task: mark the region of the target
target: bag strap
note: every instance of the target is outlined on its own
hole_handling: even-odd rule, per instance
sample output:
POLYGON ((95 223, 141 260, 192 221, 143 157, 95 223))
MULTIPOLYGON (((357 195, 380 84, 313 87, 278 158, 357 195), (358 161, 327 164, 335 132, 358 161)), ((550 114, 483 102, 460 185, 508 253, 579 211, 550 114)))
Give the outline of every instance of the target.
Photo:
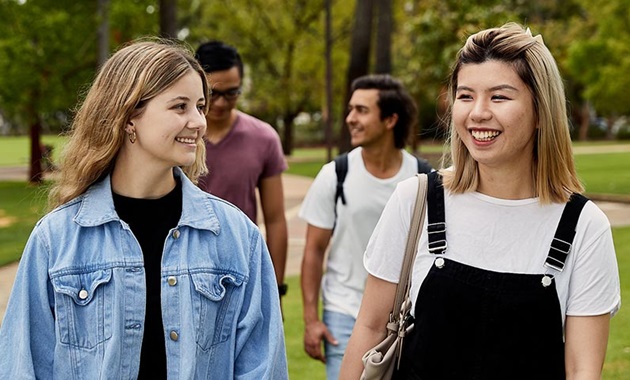
POLYGON ((404 300, 407 298, 411 283, 411 278, 410 274, 417 251, 421 228, 423 227, 426 206, 427 178, 427 174, 417 174, 418 182, 418 189, 405 250, 405 254, 397 287, 394 305, 390 319, 399 320, 404 300))

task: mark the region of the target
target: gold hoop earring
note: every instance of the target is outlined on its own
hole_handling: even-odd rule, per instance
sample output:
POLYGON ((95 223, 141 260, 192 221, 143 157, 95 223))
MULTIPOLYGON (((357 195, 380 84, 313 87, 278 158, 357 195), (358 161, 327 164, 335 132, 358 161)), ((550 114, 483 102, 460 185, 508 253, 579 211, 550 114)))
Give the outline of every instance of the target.
POLYGON ((137 138, 136 133, 135 131, 130 132, 132 133, 128 133, 130 143, 134 144, 135 143, 137 138))

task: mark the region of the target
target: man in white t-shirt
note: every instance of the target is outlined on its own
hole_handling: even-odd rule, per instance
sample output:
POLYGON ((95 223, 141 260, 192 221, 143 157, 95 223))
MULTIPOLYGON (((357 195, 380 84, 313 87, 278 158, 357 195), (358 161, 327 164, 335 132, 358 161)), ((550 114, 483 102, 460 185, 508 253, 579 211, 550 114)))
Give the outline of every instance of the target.
POLYGON ((369 239, 387 201, 399 182, 418 173, 419 164, 415 157, 404 150, 408 136, 416 116, 416 106, 400 82, 388 75, 370 75, 356 79, 353 83, 346 122, 350 132, 352 146, 356 147, 347 155, 347 175, 343 184, 345 203, 336 199, 337 179, 334 162, 327 163, 317 175, 304 200, 299 215, 308 223, 302 267, 301 281, 304 309, 303 315, 305 324, 304 347, 309 356, 326 363, 327 379, 337 379, 344 351, 358 313, 367 276, 363 263, 363 255, 369 239), (321 320, 318 308, 320 285, 322 290, 323 316, 321 320), (330 252, 326 255, 330 242, 330 252))

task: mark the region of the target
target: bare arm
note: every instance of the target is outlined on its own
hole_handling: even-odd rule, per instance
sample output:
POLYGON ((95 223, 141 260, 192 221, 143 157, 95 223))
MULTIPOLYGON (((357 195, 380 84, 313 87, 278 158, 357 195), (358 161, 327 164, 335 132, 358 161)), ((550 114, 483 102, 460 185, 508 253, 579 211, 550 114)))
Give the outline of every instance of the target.
POLYGON ((566 321, 565 365, 566 367, 566 378, 572 380, 601 379, 601 375, 605 357, 608 339, 610 322, 610 314, 584 317, 567 316, 566 321))
POLYGON ((362 358, 365 352, 374 346, 385 337, 386 331, 385 326, 389 319, 389 314, 393 306, 397 284, 385 281, 371 275, 368 276, 360 310, 342 362, 340 377, 344 379, 358 379, 363 369, 362 358))
POLYGON ((315 359, 325 362, 325 357, 322 351, 322 343, 324 338, 336 345, 336 341, 320 319, 318 307, 320 286, 323 273, 323 266, 325 253, 332 235, 332 230, 319 228, 309 224, 307 227, 305 248, 303 258, 301 272, 301 281, 303 304, 303 316, 305 325, 304 342, 304 348, 308 355, 315 359))
POLYGON ((288 236, 284 205, 283 187, 281 174, 263 179, 262 178, 259 189, 266 233, 266 242, 274 267, 277 283, 282 284, 284 280, 287 256, 288 236))

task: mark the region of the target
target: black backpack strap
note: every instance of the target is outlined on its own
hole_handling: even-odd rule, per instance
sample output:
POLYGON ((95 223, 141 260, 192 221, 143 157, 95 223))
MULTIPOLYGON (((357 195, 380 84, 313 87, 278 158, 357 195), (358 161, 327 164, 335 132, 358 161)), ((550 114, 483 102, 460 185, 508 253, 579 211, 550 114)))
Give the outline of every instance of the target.
POLYGON ((343 184, 345 180, 348 169, 348 152, 338 155, 334 160, 335 164, 335 168, 337 179, 337 184, 335 198, 335 206, 340 197, 343 205, 347 204, 346 203, 345 195, 343 191, 343 184))
POLYGON ((432 165, 425 159, 416 156, 417 164, 417 171, 418 173, 422 173, 429 174, 433 169, 432 165))
POLYGON ((333 226, 333 232, 335 228, 338 215, 337 210, 337 205, 340 198, 343 205, 347 204, 346 203, 345 195, 343 190, 343 186, 346 176, 348 169, 348 153, 346 152, 339 155, 334 159, 335 165, 335 169, 337 180, 336 190, 334 204, 334 214, 335 218, 333 226))
POLYGON ((557 271, 562 272, 564 268, 566 259, 571 250, 573 241, 576 231, 576 227, 579 217, 584 206, 589 200, 589 199, 577 193, 573 193, 570 198, 569 202, 565 206, 556 231, 550 247, 550 250, 544 265, 557 271))
POLYGON ((428 248, 430 253, 435 254, 443 254, 447 248, 446 233, 444 198, 444 190, 441 177, 437 171, 433 171, 428 174, 427 212, 428 216, 428 223, 427 227, 428 237, 428 248))

